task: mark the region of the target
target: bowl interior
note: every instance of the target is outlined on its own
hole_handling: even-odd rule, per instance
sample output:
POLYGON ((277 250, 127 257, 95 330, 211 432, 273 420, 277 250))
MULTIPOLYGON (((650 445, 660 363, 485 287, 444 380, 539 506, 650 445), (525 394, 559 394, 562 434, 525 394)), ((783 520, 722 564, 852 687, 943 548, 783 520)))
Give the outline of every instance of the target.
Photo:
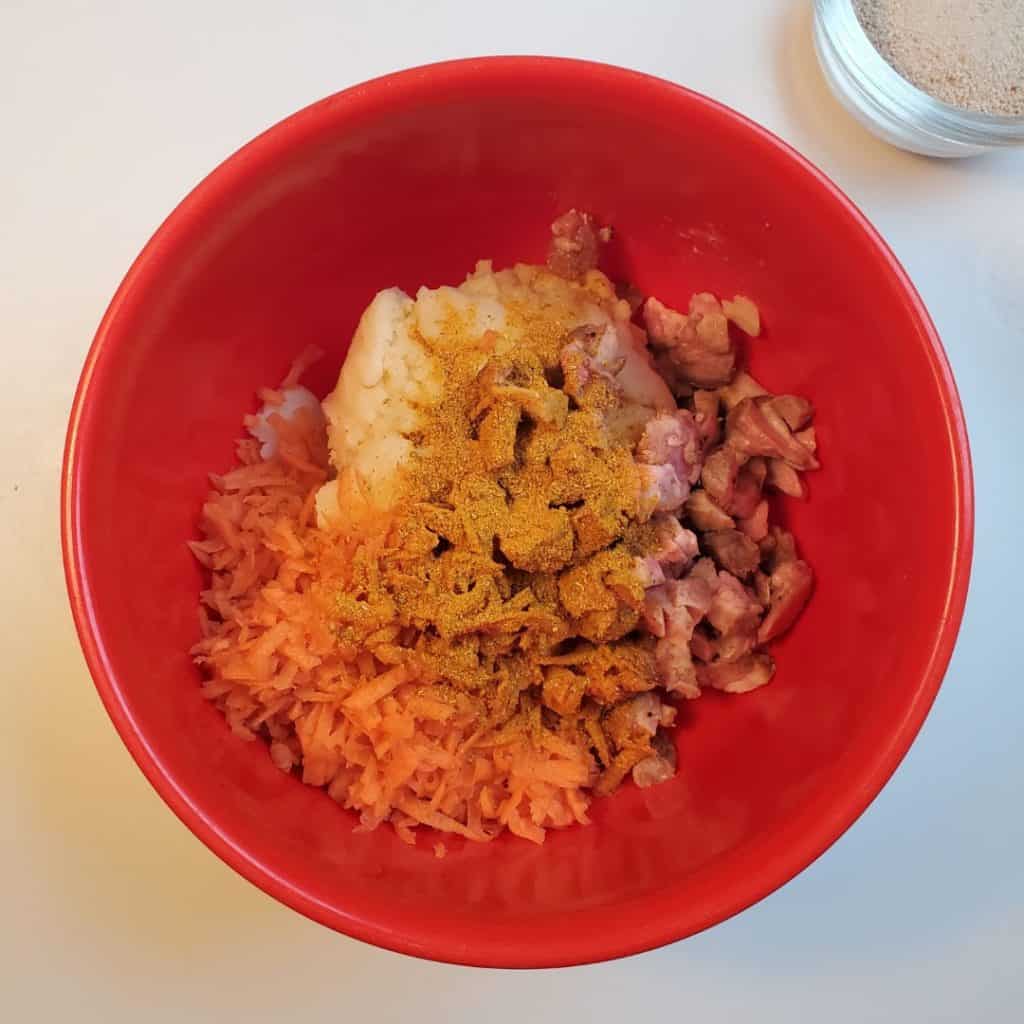
POLYGON ((753 902, 807 864, 853 820, 889 776, 925 715, 948 657, 963 600, 970 536, 966 443, 950 378, 926 315, 899 269, 857 213, 820 177, 768 135, 701 97, 632 73, 568 62, 495 60, 411 72, 328 99, 269 132, 222 167, 179 208, 136 264, 110 309, 87 368, 69 436, 66 536, 73 603, 99 689, 131 750, 164 796, 211 847, 267 890, 329 925, 402 951, 466 962, 515 965, 575 962, 635 951, 697 930, 753 902), (276 382, 302 347, 316 343, 329 354, 311 377, 321 395, 331 386, 358 316, 377 288, 457 282, 484 256, 500 265, 543 258, 549 221, 573 205, 616 226, 610 269, 673 304, 697 290, 751 295, 762 310, 767 333, 748 347, 751 370, 771 389, 807 395, 815 401, 823 469, 810 478, 810 501, 781 506, 818 578, 817 593, 798 627, 777 646, 778 673, 771 686, 745 697, 707 696, 683 708, 677 779, 647 792, 629 787, 593 808, 594 825, 549 835, 542 848, 509 838, 482 848, 455 841, 441 860, 426 840, 409 849, 386 830, 353 836, 353 819, 325 796, 274 769, 262 745, 240 743, 201 696, 187 651, 197 636, 196 601, 202 577, 187 550, 210 471, 226 469, 257 387, 276 382))

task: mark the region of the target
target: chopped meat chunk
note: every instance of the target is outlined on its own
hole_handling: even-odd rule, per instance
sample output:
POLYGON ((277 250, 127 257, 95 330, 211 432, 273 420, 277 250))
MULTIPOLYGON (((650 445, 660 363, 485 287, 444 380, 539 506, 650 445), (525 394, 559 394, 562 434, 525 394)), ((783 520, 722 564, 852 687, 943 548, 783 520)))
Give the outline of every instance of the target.
POLYGON ((618 408, 607 409, 605 416, 606 422, 610 427, 613 420, 633 420, 641 416, 639 426, 646 422, 651 410, 676 411, 676 405, 671 391, 652 364, 642 330, 630 323, 600 326, 584 325, 572 330, 560 354, 560 363, 564 379, 563 391, 577 401, 583 401, 590 386, 599 386, 622 400, 618 408))
POLYGON ((642 517, 657 512, 674 512, 682 506, 688 495, 690 488, 688 483, 680 478, 671 465, 642 465, 637 466, 640 483, 639 503, 642 517))
POLYGON ((701 531, 730 529, 736 525, 733 519, 716 504, 705 489, 701 489, 691 492, 684 506, 685 514, 696 529, 701 531))
POLYGON ((793 437, 812 452, 816 452, 817 446, 815 427, 811 426, 795 432, 793 437))
POLYGON ((768 391, 750 375, 741 369, 735 375, 731 382, 716 391, 727 411, 732 409, 744 399, 768 395, 768 391))
POLYGON ((756 596, 763 609, 767 609, 770 602, 770 579, 768 575, 761 571, 755 573, 753 581, 753 589, 756 596))
POLYGON ((694 420, 705 451, 709 450, 721 440, 721 425, 719 419, 720 400, 716 391, 698 390, 693 393, 692 399, 694 408, 694 420))
POLYGON ((728 572, 740 577, 747 577, 759 567, 761 556, 758 544, 739 530, 732 529, 706 533, 703 537, 704 546, 722 568, 728 572))
POLYGON ((773 409, 785 422, 792 432, 798 432, 808 425, 813 416, 813 405, 807 400, 798 396, 788 395, 774 396, 770 403, 773 409))
POLYGON ((736 694, 745 693, 764 685, 769 682, 774 672, 774 663, 769 654, 762 652, 753 652, 731 662, 719 662, 709 665, 699 665, 696 670, 701 685, 736 694))
POLYGON ((708 494, 721 509, 731 516, 745 518, 753 515, 761 498, 762 487, 767 473, 767 468, 763 460, 755 459, 747 460, 730 446, 726 445, 713 452, 707 457, 702 470, 702 483, 708 494))
POLYGON ((652 740, 653 753, 635 765, 632 770, 632 776, 635 784, 642 789, 662 783, 674 777, 677 769, 677 758, 675 748, 668 736, 660 732, 652 740))
POLYGON ((791 497, 801 498, 805 497, 806 489, 799 472, 782 459, 774 458, 768 460, 768 471, 767 482, 777 490, 791 497))
POLYGON ((762 498, 762 492, 767 473, 765 460, 758 458, 751 458, 737 473, 734 489, 728 504, 728 511, 733 515, 740 518, 748 518, 754 514, 762 498))
POLYGON ((573 398, 579 400, 588 384, 597 376, 609 382, 614 382, 614 373, 611 369, 601 366, 594 358, 604 328, 590 324, 586 324, 578 327, 569 333, 567 341, 560 354, 560 363, 564 379, 563 390, 573 398))
POLYGON ((736 577, 726 572, 720 572, 716 590, 706 614, 707 621, 721 634, 726 635, 738 633, 755 634, 760 620, 763 608, 736 577))
POLYGON ((791 533, 775 526, 770 528, 768 535, 759 545, 762 563, 766 571, 770 573, 785 563, 797 560, 797 555, 795 541, 791 533))
POLYGON ((724 446, 711 453, 705 461, 702 469, 701 480, 705 491, 718 507, 727 512, 732 505, 737 479, 742 462, 737 453, 730 447, 724 446))
POLYGON ((653 555, 635 558, 636 574, 642 586, 646 589, 663 584, 666 579, 663 567, 659 561, 653 555))
POLYGON ((760 316, 757 306, 747 296, 737 295, 731 300, 723 300, 722 308, 727 318, 746 334, 751 337, 759 337, 761 329, 760 316))
POLYGON ((548 269, 560 276, 571 280, 583 278, 586 273, 597 268, 599 260, 600 243, 608 237, 607 232, 598 229, 591 215, 572 209, 551 224, 552 241, 547 260, 548 269))
POLYGON ((757 644, 757 637, 756 630, 739 630, 716 639, 715 648, 715 658, 713 662, 727 663, 737 660, 753 651, 757 644))
POLYGON ((699 553, 699 545, 696 535, 691 531, 684 528, 676 517, 671 515, 658 515, 650 522, 654 532, 654 545, 648 557, 654 558, 664 571, 677 573, 686 567, 699 553))
POLYGON ((639 463, 641 486, 641 509, 669 513, 680 508, 700 474, 702 448, 696 425, 690 412, 686 410, 678 410, 674 413, 659 413, 648 421, 637 447, 636 457, 639 463))
POLYGON ((809 598, 813 587, 813 572, 806 562, 798 559, 783 563, 772 572, 769 581, 770 605, 758 633, 759 643, 765 643, 785 632, 798 618, 809 598))
POLYGON ((694 565, 686 578, 689 581, 702 581, 711 588, 711 593, 717 585, 718 579, 718 570, 713 560, 709 557, 701 557, 694 565))
POLYGON ((710 662, 714 660, 717 653, 714 642, 702 625, 695 628, 691 641, 691 653, 693 657, 702 662, 710 662))
POLYGON ((742 456, 750 457, 759 455, 783 459, 794 468, 803 470, 817 468, 818 464, 814 454, 794 437, 790 428, 773 403, 774 399, 763 396, 744 399, 729 412, 727 419, 727 445, 742 456))
POLYGON ((648 630, 653 636, 661 638, 666 636, 671 614, 675 609, 691 609, 695 614, 695 622, 700 620, 710 605, 717 582, 717 574, 710 560, 702 559, 698 565, 705 561, 712 566, 710 574, 697 571, 697 567, 682 579, 668 581, 663 585, 646 590, 644 600, 644 622, 648 630))
POLYGON ((703 292, 691 298, 689 312, 685 315, 668 307, 653 297, 648 299, 643 310, 644 321, 652 347, 663 351, 684 380, 699 387, 716 387, 727 383, 732 377, 735 366, 735 350, 728 331, 728 322, 716 298, 703 292))
POLYGON ((686 565, 698 554, 699 549, 696 535, 682 527, 678 519, 670 515, 656 517, 651 524, 655 532, 656 546, 653 553, 663 565, 686 565))
POLYGON ((700 695, 690 650, 690 641, 695 626, 709 606, 712 595, 711 587, 702 579, 694 579, 692 574, 682 580, 668 582, 662 586, 648 591, 645 600, 645 620, 651 633, 659 638, 655 650, 655 658, 662 684, 671 693, 678 693, 690 699, 700 695))
POLYGON ((695 483, 700 476, 703 446, 692 414, 687 410, 680 409, 673 413, 660 413, 649 420, 637 447, 637 459, 646 464, 667 464, 672 466, 679 478, 691 484, 695 483))
POLYGON ((740 530, 753 541, 757 543, 764 539, 768 532, 768 524, 769 506, 767 500, 761 500, 750 516, 740 519, 737 524, 740 530))
POLYGON ((648 692, 630 698, 612 708, 605 714, 603 724, 605 733, 616 751, 631 745, 647 746, 662 722, 662 702, 656 694, 648 692))

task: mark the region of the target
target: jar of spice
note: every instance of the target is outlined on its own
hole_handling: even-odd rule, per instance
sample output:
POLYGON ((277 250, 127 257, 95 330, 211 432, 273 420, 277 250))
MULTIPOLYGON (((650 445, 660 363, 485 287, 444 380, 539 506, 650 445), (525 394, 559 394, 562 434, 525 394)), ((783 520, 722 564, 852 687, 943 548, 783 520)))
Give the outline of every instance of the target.
POLYGON ((1006 146, 1024 145, 1024 0, 815 0, 814 37, 818 58, 826 78, 840 102, 877 136, 900 147, 923 155, 949 157, 973 155, 1006 146))

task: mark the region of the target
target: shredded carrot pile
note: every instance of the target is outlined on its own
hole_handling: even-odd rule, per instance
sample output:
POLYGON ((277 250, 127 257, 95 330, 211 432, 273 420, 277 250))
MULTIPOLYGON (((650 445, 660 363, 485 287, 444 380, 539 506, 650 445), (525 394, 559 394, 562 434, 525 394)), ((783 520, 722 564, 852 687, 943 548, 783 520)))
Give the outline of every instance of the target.
MULTIPOLYGON (((419 825, 478 841, 490 840, 503 830, 542 843, 546 828, 587 822, 588 789, 598 772, 590 751, 547 730, 523 720, 489 727, 471 707, 414 677, 408 665, 385 665, 366 650, 340 641, 326 599, 332 574, 340 573, 375 538, 325 532, 316 526, 315 494, 327 477, 327 448, 323 429, 304 409, 291 418, 270 417, 279 439, 275 456, 264 461, 257 440, 238 442, 239 467, 211 479, 213 486, 201 513, 201 538, 190 549, 209 573, 209 586, 201 593, 201 639, 192 652, 203 673, 203 693, 222 710, 233 732, 246 740, 266 740, 273 763, 312 785, 325 787, 331 798, 357 813, 363 831, 388 821, 402 840, 413 844, 419 825)), ((293 386, 303 366, 297 365, 281 387, 293 386)), ((264 402, 280 401, 280 391, 263 391, 264 402)))

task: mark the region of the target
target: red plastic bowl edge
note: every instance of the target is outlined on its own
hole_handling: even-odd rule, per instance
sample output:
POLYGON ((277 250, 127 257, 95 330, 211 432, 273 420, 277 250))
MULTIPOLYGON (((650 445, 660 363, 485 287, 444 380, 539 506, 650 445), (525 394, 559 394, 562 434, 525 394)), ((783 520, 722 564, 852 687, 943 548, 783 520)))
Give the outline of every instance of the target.
POLYGON ((901 264, 859 209, 831 180, 777 136, 723 104, 668 81, 612 65, 566 58, 512 56, 471 58, 426 65, 385 75, 322 99, 279 122, 231 155, 198 185, 165 220, 131 266, 104 315, 88 353, 72 405, 64 453, 61 484, 61 531, 63 562, 72 613, 85 658, 103 704, 127 748, 153 787, 184 824, 225 862, 265 892, 313 920, 367 942, 399 953, 470 966, 530 968, 580 965, 638 953, 690 936, 725 920, 774 892, 819 857, 854 823, 887 782, 904 757, 931 708, 952 654, 967 597, 973 545, 974 501, 970 451, 963 412, 949 363, 929 314, 901 264), (371 104, 399 85, 426 84, 431 78, 460 76, 469 83, 477 76, 511 71, 552 76, 585 74, 620 86, 624 78, 679 92, 733 120, 783 152, 834 197, 869 236, 897 278, 928 335, 933 376, 944 400, 949 443, 955 454, 955 486, 958 504, 954 568, 938 638, 908 713, 851 798, 805 835, 786 864, 753 880, 749 891, 682 927, 673 923, 672 907, 629 935, 607 934, 558 942, 558 948, 486 948, 467 955, 464 946, 440 938, 432 950, 377 923, 347 917, 341 929, 336 910, 307 897, 228 840, 166 773, 127 712, 98 635, 82 563, 77 506, 79 431, 93 373, 117 313, 137 283, 146 276, 150 258, 223 192, 229 191, 242 164, 287 146, 325 106, 371 104))

